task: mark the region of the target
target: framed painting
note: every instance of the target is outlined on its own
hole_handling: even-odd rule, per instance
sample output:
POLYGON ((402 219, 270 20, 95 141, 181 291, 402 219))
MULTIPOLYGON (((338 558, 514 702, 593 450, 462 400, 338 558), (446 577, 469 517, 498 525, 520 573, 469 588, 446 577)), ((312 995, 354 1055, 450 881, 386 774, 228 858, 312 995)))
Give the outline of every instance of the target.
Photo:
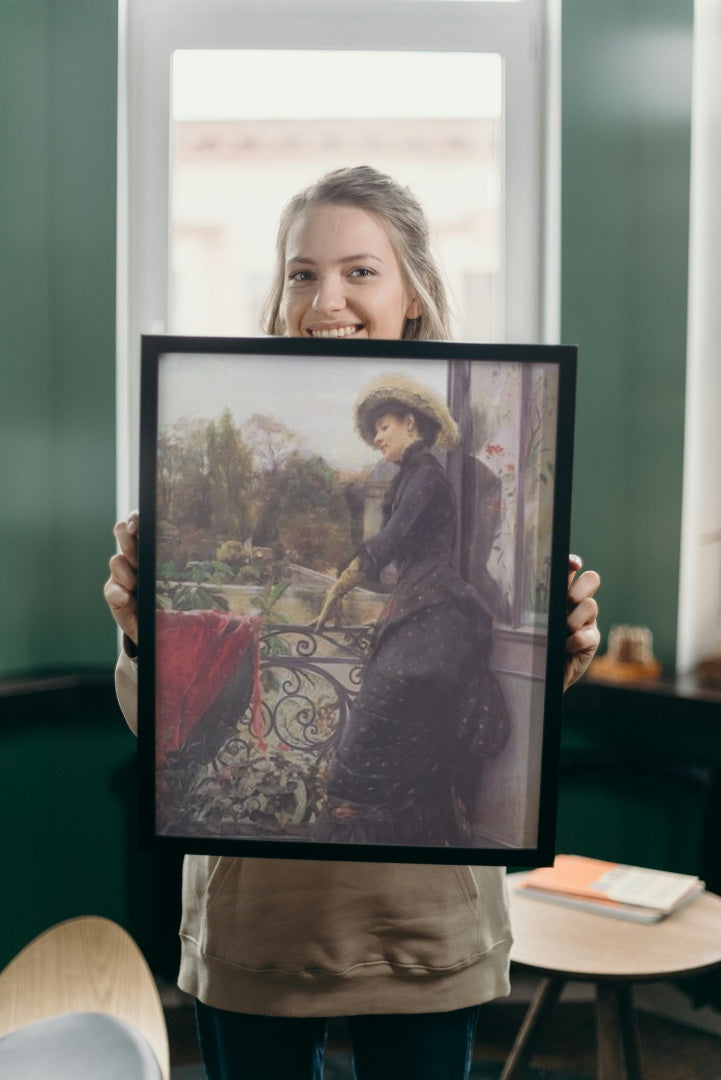
POLYGON ((142 342, 140 550, 139 555, 139 748, 141 775, 141 840, 145 846, 201 853, 376 861, 542 866, 553 859, 564 658, 576 356, 572 347, 256 338, 147 337, 142 342))

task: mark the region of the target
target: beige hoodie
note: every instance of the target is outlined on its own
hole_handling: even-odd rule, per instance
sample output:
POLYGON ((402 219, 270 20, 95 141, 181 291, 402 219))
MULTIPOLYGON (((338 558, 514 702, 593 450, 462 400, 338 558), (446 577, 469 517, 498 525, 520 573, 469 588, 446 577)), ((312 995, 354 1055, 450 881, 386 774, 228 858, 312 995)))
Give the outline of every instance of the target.
MULTIPOLYGON (((511 940, 504 869, 497 867, 480 867, 245 858, 187 855, 184 862, 179 987, 207 1004, 231 1011, 280 1016, 337 1016, 374 1013, 411 1013, 453 1010, 486 1001, 509 993, 508 969, 511 940)), ((117 663, 116 684, 119 702, 131 729, 137 729, 137 665, 124 652, 117 663)))

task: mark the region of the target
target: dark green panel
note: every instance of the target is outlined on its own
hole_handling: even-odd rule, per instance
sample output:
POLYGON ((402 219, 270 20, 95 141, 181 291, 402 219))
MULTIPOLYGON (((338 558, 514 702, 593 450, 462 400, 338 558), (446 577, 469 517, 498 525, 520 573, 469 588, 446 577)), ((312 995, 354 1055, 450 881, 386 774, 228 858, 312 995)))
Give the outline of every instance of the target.
POLYGON ((3 850, 8 873, 0 907, 0 969, 37 934, 59 921, 85 914, 103 915, 123 925, 139 944, 153 970, 172 980, 176 976, 179 956, 178 931, 180 916, 180 855, 140 852, 138 842, 137 742, 124 722, 116 701, 112 677, 108 674, 36 681, 18 689, 0 683, 0 819, 7 824, 3 832, 3 850))
POLYGON ((582 771, 562 779, 559 797, 557 850, 562 853, 580 853, 592 857, 683 873, 699 873, 703 857, 704 800, 697 791, 683 780, 649 777, 621 769, 604 771, 582 771))
POLYGON ((0 0, 0 144, 3 148, 0 178, 0 339, 2 343, 2 393, 0 397, 0 451, 5 464, 0 482, 3 511, 0 546, 4 575, 0 627, 0 674, 53 667, 111 664, 116 638, 102 599, 102 584, 113 547, 115 412, 115 165, 117 54, 117 0, 0 0))
POLYGON ((62 4, 50 4, 51 62, 50 150, 52 183, 50 198, 50 259, 53 381, 54 385, 54 462, 57 557, 69 571, 61 580, 62 605, 75 613, 72 633, 58 637, 55 650, 60 664, 111 662, 116 639, 100 592, 113 546, 111 529, 115 516, 115 330, 117 10, 116 0, 67 0, 62 4))
POLYGON ((675 653, 682 472, 688 240, 692 0, 614 0, 601 6, 586 0, 573 0, 563 6, 563 78, 562 339, 579 345, 579 385, 572 545, 603 575, 602 630, 617 622, 644 623, 653 629, 658 657, 672 667, 675 653))
POLYGON ((56 693, 37 691, 20 698, 1 698, 2 714, 0 769, 0 817, 13 825, 3 831, 3 848, 7 867, 12 868, 2 905, 2 934, 0 938, 0 967, 39 932, 58 921, 81 914, 102 914, 128 927, 134 840, 128 827, 133 818, 135 789, 126 779, 126 764, 135 757, 135 741, 123 723, 109 679, 107 689, 56 693))
POLYGON ((49 656, 51 634, 46 617, 53 579, 51 551, 52 477, 52 394, 47 365, 49 331, 48 216, 47 14, 44 2, 0 2, 0 253, 0 461, 0 503, 3 507, 0 528, 0 563, 3 568, 1 596, 3 613, 0 623, 0 670, 11 670, 49 656))
POLYGON ((718 725, 721 703, 717 698, 680 687, 670 680, 660 684, 653 693, 631 686, 582 682, 568 692, 564 701, 562 761, 556 850, 701 875, 715 892, 721 884, 721 863, 717 833, 721 788, 721 730, 718 725))

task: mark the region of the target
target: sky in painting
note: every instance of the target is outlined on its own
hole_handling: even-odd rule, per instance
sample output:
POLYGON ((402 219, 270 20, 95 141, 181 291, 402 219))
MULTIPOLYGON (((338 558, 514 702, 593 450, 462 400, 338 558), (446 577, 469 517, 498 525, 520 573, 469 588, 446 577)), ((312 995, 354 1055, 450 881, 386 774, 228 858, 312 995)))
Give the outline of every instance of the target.
POLYGON ((370 380, 385 372, 402 371, 418 379, 446 400, 447 365, 444 361, 426 360, 409 363, 392 357, 380 360, 356 357, 306 357, 261 355, 165 354, 160 361, 158 430, 163 431, 182 419, 216 419, 228 408, 237 426, 242 427, 255 414, 268 416, 280 421, 299 435, 304 453, 321 455, 330 466, 345 469, 357 469, 381 459, 380 455, 362 441, 355 430, 353 417, 354 403, 370 380))

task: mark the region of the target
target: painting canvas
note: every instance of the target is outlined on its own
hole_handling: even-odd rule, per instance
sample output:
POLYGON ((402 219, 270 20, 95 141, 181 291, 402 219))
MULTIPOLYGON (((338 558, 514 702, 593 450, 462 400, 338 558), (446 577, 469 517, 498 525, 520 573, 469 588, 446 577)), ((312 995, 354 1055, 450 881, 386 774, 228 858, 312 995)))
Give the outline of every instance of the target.
POLYGON ((564 647, 576 350, 569 347, 282 339, 153 337, 143 338, 142 385, 139 684, 142 840, 146 846, 207 853, 313 858, 532 865, 546 863, 553 853, 564 647))

